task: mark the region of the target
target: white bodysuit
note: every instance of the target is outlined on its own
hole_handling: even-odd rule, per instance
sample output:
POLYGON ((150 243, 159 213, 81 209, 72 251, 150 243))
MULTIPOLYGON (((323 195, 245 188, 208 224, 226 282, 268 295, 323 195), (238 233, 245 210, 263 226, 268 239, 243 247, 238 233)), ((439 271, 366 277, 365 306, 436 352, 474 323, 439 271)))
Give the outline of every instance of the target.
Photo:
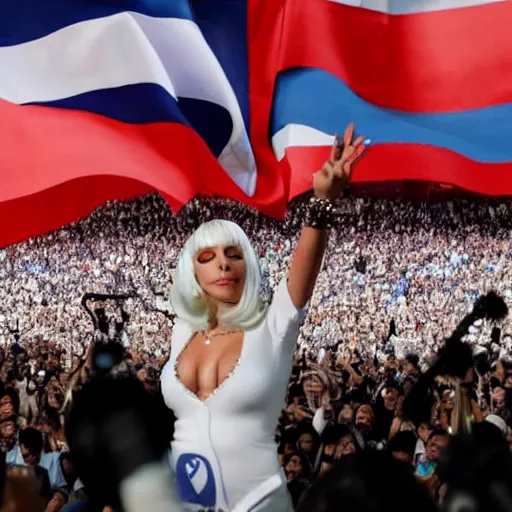
POLYGON ((188 511, 208 510, 238 512, 291 512, 292 506, 286 487, 286 480, 280 467, 274 435, 278 419, 284 404, 287 386, 290 377, 293 353, 299 328, 305 314, 295 307, 289 295, 286 281, 282 281, 278 287, 264 319, 258 327, 245 333, 240 358, 235 368, 211 396, 203 402, 184 386, 177 376, 176 360, 194 335, 193 329, 186 322, 178 321, 173 329, 171 355, 163 370, 161 379, 162 391, 167 406, 173 410, 176 417, 174 440, 171 449, 171 459, 180 496, 188 511))

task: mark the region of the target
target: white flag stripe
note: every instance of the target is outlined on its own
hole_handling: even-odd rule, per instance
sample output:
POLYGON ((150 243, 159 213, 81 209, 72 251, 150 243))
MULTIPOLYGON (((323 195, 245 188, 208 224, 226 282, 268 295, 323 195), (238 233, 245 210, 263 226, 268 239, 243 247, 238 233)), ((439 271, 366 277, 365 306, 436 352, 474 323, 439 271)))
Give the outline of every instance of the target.
POLYGON ((233 128, 229 142, 220 155, 219 162, 238 185, 250 196, 254 194, 256 183, 256 166, 236 96, 221 66, 194 21, 173 18, 156 18, 131 12, 125 12, 106 17, 85 21, 72 25, 39 39, 18 45, 0 48, 0 69, 9 70, 0 81, 0 98, 17 104, 58 100, 91 91, 141 83, 152 83, 160 85, 174 97, 183 97, 208 101, 224 107, 231 115, 233 128))
POLYGON ((80 23, 66 27, 43 38, 14 46, 0 47, 0 69, 10 71, 2 74, 0 82, 0 98, 17 104, 53 101, 100 89, 105 89, 140 83, 155 83, 165 88, 172 96, 176 97, 175 90, 165 69, 137 22, 128 12, 113 16, 80 23))
POLYGON ((356 7, 360 7, 371 10, 394 15, 420 13, 445 10, 483 5, 512 0, 326 0, 333 2, 356 7))
POLYGON ((326 133, 306 125, 296 124, 291 123, 280 130, 272 137, 272 144, 275 155, 280 162, 283 159, 287 148, 301 146, 330 146, 333 144, 335 135, 326 133))

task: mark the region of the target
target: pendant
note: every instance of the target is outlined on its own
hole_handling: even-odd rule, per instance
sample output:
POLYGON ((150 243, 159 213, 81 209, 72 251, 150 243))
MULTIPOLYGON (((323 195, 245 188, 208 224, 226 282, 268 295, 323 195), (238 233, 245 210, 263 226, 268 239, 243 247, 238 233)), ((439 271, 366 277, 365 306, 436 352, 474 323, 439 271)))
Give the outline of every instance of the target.
POLYGON ((211 341, 209 337, 205 340, 205 344, 207 345, 210 345, 211 341))

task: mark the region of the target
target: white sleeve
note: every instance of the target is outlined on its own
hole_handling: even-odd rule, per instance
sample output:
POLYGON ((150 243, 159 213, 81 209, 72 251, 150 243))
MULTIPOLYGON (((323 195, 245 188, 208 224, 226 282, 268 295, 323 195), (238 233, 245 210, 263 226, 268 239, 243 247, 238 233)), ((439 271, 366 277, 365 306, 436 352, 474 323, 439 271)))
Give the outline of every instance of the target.
POLYGON ((286 278, 279 283, 267 313, 267 322, 274 341, 280 342, 289 337, 297 336, 299 328, 305 317, 305 308, 299 310, 293 303, 289 293, 286 278))
POLYGON ((323 407, 321 407, 316 410, 312 420, 312 424, 315 429, 320 436, 323 432, 327 423, 324 416, 324 411, 323 407))

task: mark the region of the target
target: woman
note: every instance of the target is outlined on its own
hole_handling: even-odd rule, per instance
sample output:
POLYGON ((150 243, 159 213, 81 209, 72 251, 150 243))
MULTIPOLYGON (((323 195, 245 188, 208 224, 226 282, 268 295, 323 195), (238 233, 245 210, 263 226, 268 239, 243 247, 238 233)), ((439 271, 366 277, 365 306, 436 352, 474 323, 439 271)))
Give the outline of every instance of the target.
POLYGON ((333 210, 331 201, 339 198, 349 182, 354 164, 364 151, 363 137, 354 138, 354 127, 351 123, 345 132, 342 147, 333 145, 330 159, 313 177, 314 192, 306 224, 300 236, 287 280, 280 284, 268 309, 262 305, 259 294, 260 274, 257 257, 244 232, 234 223, 223 221, 212 221, 199 227, 187 242, 180 256, 171 293, 171 301, 177 317, 172 337, 172 352, 161 376, 163 397, 177 418, 171 458, 181 498, 188 510, 281 512, 293 510, 284 476, 280 468, 274 436, 276 424, 283 406, 292 363, 297 334, 304 316, 304 308, 311 296, 326 247, 333 210))
POLYGON ((322 453, 320 463, 319 476, 322 476, 332 469, 333 465, 343 457, 357 453, 360 449, 353 432, 347 425, 329 425, 324 431, 321 438, 322 442, 322 453))

